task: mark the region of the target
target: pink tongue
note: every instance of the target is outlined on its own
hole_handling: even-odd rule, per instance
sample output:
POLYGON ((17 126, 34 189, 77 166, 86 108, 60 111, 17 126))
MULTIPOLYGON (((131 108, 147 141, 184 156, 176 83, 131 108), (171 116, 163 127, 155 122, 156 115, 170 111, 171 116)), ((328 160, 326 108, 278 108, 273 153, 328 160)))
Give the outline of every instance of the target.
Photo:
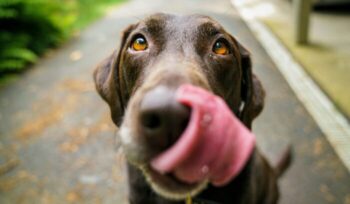
POLYGON ((172 173, 180 180, 187 183, 193 183, 202 181, 207 179, 216 186, 221 186, 226 184, 239 173, 247 161, 255 145, 255 136, 235 117, 222 99, 203 89, 189 85, 183 85, 177 90, 176 97, 179 102, 192 108, 190 121, 186 129, 182 135, 174 145, 154 158, 151 162, 151 166, 157 171, 164 173, 172 173))

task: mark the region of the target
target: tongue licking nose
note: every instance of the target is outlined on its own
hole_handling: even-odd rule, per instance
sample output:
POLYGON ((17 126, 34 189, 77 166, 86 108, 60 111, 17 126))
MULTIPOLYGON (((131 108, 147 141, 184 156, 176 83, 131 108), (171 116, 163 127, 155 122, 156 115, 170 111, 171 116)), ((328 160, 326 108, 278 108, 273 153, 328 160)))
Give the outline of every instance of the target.
POLYGON ((207 180, 216 186, 221 186, 226 184, 240 172, 249 158, 255 145, 255 137, 232 113, 226 104, 222 99, 203 89, 189 85, 182 85, 177 91, 176 96, 176 100, 185 105, 190 107, 192 111, 189 122, 187 127, 181 136, 173 146, 156 156, 151 162, 152 168, 161 173, 173 173, 176 178, 186 183, 194 183, 207 180))

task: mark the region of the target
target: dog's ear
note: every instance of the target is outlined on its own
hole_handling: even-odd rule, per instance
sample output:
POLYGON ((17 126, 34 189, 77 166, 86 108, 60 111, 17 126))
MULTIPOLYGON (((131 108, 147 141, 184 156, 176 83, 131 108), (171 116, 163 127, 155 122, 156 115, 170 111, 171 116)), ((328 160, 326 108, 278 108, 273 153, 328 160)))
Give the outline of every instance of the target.
POLYGON ((134 29, 135 25, 130 25, 123 31, 122 38, 120 46, 119 51, 115 51, 108 57, 99 64, 94 71, 93 76, 95 83, 96 88, 101 97, 108 103, 110 108, 113 122, 118 126, 120 125, 124 111, 125 106, 124 106, 120 88, 120 81, 119 66, 121 58, 122 53, 125 47, 126 40, 133 29, 134 29))
POLYGON ((265 92, 259 79, 253 74, 252 69, 252 64, 250 55, 249 51, 238 42, 237 41, 238 49, 240 54, 241 62, 242 76, 241 89, 242 107, 240 111, 240 115, 239 116, 242 121, 250 130, 253 119, 257 117, 261 112, 263 108, 264 104, 265 92))

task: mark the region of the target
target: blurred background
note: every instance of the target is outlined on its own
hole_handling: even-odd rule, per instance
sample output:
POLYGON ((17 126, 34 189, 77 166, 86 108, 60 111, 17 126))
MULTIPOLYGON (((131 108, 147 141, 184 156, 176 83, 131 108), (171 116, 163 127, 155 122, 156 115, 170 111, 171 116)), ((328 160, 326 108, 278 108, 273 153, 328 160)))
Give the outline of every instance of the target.
POLYGON ((294 160, 292 166, 280 181, 281 204, 299 204, 322 203, 350 204, 350 90, 350 0, 181 0, 175 1, 153 0, 0 0, 0 204, 25 203, 127 203, 127 188, 123 154, 118 147, 117 128, 112 124, 107 106, 96 93, 92 79, 92 72, 95 66, 120 45, 120 34, 125 27, 152 13, 163 12, 182 14, 198 13, 208 15, 217 20, 246 47, 252 52, 254 71, 262 81, 267 93, 266 103, 263 113, 254 123, 253 130, 258 139, 258 146, 267 156, 271 163, 275 163, 279 155, 288 144, 292 144, 294 149, 294 160))

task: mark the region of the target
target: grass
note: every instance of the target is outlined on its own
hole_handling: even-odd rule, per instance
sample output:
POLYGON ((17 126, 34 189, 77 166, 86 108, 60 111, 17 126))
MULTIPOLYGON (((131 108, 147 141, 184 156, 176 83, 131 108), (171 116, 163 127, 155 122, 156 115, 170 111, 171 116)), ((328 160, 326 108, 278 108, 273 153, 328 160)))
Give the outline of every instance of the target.
POLYGON ((2 77, 0 77, 0 88, 14 81, 18 80, 18 75, 16 74, 8 74, 2 77))

